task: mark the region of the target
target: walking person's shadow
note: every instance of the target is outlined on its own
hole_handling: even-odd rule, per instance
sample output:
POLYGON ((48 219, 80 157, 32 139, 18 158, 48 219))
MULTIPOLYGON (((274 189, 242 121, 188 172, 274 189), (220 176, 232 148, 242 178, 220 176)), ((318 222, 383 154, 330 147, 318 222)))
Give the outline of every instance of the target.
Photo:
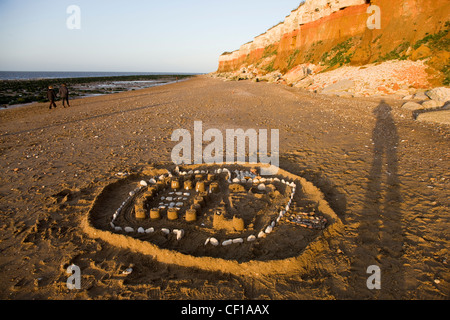
MULTIPOLYGON (((398 176, 398 166, 399 162, 397 148, 399 140, 397 129, 391 114, 391 107, 383 101, 373 111, 376 118, 376 124, 372 132, 373 150, 373 159, 369 173, 363 211, 360 216, 360 223, 358 229, 357 247, 354 258, 357 263, 353 265, 353 270, 358 272, 366 272, 366 268, 372 265, 379 266, 381 275, 381 289, 367 289, 365 281, 359 283, 363 289, 358 291, 367 298, 390 299, 398 299, 398 292, 404 292, 404 279, 402 257, 402 250, 403 234, 401 206, 400 183, 398 176)), ((366 279, 372 274, 359 274, 366 279)))

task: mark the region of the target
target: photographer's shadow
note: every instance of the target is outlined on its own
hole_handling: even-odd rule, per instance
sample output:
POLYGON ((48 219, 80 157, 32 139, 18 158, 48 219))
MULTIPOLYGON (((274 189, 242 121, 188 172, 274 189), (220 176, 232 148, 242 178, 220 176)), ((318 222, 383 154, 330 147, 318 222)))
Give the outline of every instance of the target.
MULTIPOLYGON (((363 211, 360 215, 360 222, 357 232, 357 247, 354 258, 358 263, 354 266, 354 270, 360 272, 366 272, 366 268, 373 264, 381 268, 381 289, 365 291, 371 294, 367 297, 386 299, 393 299, 398 298, 398 292, 404 292, 404 275, 402 258, 403 228, 402 221, 400 183, 398 175, 398 165, 399 161, 397 149, 399 141, 397 129, 391 113, 391 107, 383 101, 373 111, 376 118, 376 124, 372 132, 373 150, 373 159, 369 173, 363 211)), ((371 275, 366 273, 360 276, 367 278, 371 275)), ((365 282, 359 284, 364 286, 365 282)))

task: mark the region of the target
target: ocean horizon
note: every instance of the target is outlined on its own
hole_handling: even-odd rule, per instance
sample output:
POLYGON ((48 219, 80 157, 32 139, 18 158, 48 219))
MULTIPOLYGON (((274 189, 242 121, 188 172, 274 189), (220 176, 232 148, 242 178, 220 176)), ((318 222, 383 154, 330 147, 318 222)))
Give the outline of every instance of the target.
POLYGON ((70 78, 82 78, 105 77, 135 76, 148 75, 191 75, 202 74, 200 73, 186 73, 182 72, 178 73, 174 72, 95 72, 89 71, 85 72, 75 71, 76 72, 70 71, 0 71, 0 80, 32 80, 47 79, 70 78))

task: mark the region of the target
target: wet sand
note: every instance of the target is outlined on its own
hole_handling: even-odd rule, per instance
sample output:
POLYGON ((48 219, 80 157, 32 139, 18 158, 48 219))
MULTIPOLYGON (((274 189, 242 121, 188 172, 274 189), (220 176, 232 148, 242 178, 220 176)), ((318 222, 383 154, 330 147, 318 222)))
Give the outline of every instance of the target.
POLYGON ((450 244, 449 149, 449 126, 424 123, 413 120, 411 113, 400 108, 403 101, 368 98, 343 98, 324 96, 281 85, 246 81, 230 82, 199 76, 189 81, 129 92, 72 100, 70 108, 48 109, 47 102, 0 112, 0 163, 3 170, 0 182, 0 298, 5 299, 448 299, 450 290, 449 253, 450 244), (145 255, 118 248, 87 236, 79 226, 100 190, 117 179, 116 172, 133 172, 149 164, 170 161, 171 150, 177 144, 170 139, 174 129, 186 129, 193 133, 194 121, 203 121, 203 129, 280 129, 280 167, 305 178, 319 188, 344 225, 344 230, 328 240, 328 247, 317 255, 306 272, 275 276, 246 277, 163 264, 145 255), (73 263, 80 267, 82 274, 82 290, 68 290, 66 268, 73 263), (366 268, 377 264, 381 270, 381 290, 368 290, 366 268), (128 276, 121 273, 131 265, 134 271, 128 276))

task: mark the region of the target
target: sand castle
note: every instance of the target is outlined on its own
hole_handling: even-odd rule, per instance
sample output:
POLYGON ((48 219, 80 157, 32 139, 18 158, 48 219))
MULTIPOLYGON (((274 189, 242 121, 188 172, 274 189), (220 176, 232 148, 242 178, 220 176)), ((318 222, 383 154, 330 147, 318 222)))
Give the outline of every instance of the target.
POLYGON ((143 173, 133 174, 105 187, 96 199, 83 226, 84 231, 94 238, 99 238, 114 245, 150 255, 162 262, 213 270, 221 270, 234 273, 264 273, 281 272, 269 261, 284 264, 284 271, 301 268, 309 260, 304 258, 313 249, 322 248, 321 240, 326 242, 330 233, 340 226, 340 221, 314 186, 302 178, 281 170, 275 176, 260 176, 258 166, 234 164, 225 166, 211 165, 178 167, 164 166, 147 170, 143 173))
MULTIPOLYGON (((245 241, 254 241, 258 238, 263 238, 274 231, 281 219, 287 216, 287 221, 302 227, 321 230, 325 228, 327 220, 314 214, 290 210, 296 205, 293 201, 297 188, 296 182, 276 177, 262 177, 258 175, 257 169, 231 171, 225 167, 212 170, 197 170, 181 171, 177 166, 173 173, 167 169, 167 173, 145 180, 141 180, 136 188, 130 191, 128 197, 112 216, 110 226, 115 232, 138 233, 145 233, 149 234, 158 230, 155 226, 167 221, 167 225, 158 229, 165 234, 170 234, 170 222, 181 221, 187 224, 196 224, 208 228, 208 221, 213 230, 225 230, 236 237, 224 239, 220 242, 214 236, 206 238, 204 244, 216 246, 220 243, 224 246, 241 243, 245 241), (246 212, 245 207, 255 202, 262 202, 275 213, 267 223, 259 230, 251 229, 255 232, 244 237, 237 233, 244 232, 254 226, 257 215, 246 212), (118 225, 117 218, 124 214, 133 225, 118 225), (153 222, 160 222, 154 226, 144 228, 153 222)), ((172 228, 177 240, 181 240, 185 234, 185 229, 172 228)))

